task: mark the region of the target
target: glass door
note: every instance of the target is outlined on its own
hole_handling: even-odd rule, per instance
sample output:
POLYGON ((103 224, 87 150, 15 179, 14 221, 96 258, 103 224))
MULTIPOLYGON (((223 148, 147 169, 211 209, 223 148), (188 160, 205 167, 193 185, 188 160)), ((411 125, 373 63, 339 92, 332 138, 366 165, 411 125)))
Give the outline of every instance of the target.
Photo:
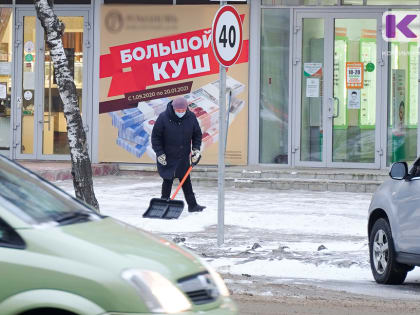
POLYGON ((378 30, 378 26, 381 21, 381 14, 365 15, 358 14, 356 19, 353 14, 342 14, 333 18, 333 46, 331 56, 333 61, 332 80, 328 86, 328 95, 330 95, 327 115, 329 136, 327 165, 335 167, 380 168, 380 158, 383 153, 380 149, 380 135, 378 106, 381 102, 381 84, 384 65, 382 61, 381 50, 382 36, 378 30))
POLYGON ((326 71, 325 66, 327 63, 325 51, 325 35, 326 31, 325 24, 326 21, 324 17, 311 16, 305 17, 302 16, 299 20, 300 24, 299 28, 300 34, 298 41, 300 44, 300 56, 294 60, 300 81, 296 86, 298 88, 297 95, 299 97, 298 106, 298 114, 296 115, 298 130, 298 143, 292 150, 297 158, 296 164, 307 166, 325 166, 326 157, 325 155, 324 126, 324 117, 326 97, 325 96, 325 77, 326 71))
MULTIPOLYGON (((16 139, 16 158, 51 159, 56 160, 69 159, 69 151, 67 137, 67 126, 64 113, 65 108, 60 96, 55 76, 49 48, 45 41, 44 32, 34 12, 18 11, 17 18, 17 42, 18 46, 17 55, 17 82, 16 87, 17 95, 16 99, 17 107, 16 139)), ((87 11, 73 12, 65 12, 55 11, 66 26, 62 39, 70 70, 75 82, 77 95, 84 125, 85 131, 89 131, 87 122, 89 114, 87 105, 88 96, 88 75, 86 67, 88 58, 89 38, 88 16, 87 11)))
MULTIPOLYGON (((64 114, 64 105, 60 96, 55 76, 54 69, 48 46, 44 43, 45 50, 43 66, 44 77, 43 98, 43 119, 42 144, 40 148, 42 157, 45 158, 60 155, 69 155, 69 150, 67 136, 67 126, 64 114)), ((83 117, 83 111, 85 103, 83 97, 83 80, 84 44, 84 16, 62 16, 58 16, 66 26, 62 39, 64 48, 69 64, 70 71, 76 86, 76 92, 80 109, 83 117)))
POLYGON ((41 98, 41 87, 36 77, 39 79, 39 61, 40 51, 39 34, 43 34, 41 28, 36 19, 35 13, 18 12, 16 18, 16 43, 17 49, 15 54, 16 66, 17 70, 16 75, 17 81, 15 85, 16 91, 16 125, 15 146, 17 158, 25 158, 36 159, 38 136, 37 108, 36 104, 40 102, 41 98))
POLYGON ((313 167, 335 167, 380 168, 379 130, 376 126, 377 109, 380 99, 382 65, 380 61, 381 38, 377 31, 381 13, 365 14, 335 13, 325 14, 309 12, 297 12, 296 17, 295 57, 293 61, 295 66, 295 103, 296 112, 294 124, 294 133, 292 149, 295 165, 313 167))

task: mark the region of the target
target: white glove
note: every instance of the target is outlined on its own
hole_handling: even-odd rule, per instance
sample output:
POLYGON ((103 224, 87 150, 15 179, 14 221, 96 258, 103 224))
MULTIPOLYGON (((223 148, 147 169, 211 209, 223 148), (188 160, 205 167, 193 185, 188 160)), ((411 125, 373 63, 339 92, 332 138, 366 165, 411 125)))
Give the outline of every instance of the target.
POLYGON ((159 156, 158 155, 157 159, 160 164, 164 166, 166 166, 167 165, 166 156, 167 155, 163 154, 159 156))
POLYGON ((194 150, 192 151, 191 162, 195 164, 196 163, 197 163, 200 158, 201 154, 199 150, 194 150))

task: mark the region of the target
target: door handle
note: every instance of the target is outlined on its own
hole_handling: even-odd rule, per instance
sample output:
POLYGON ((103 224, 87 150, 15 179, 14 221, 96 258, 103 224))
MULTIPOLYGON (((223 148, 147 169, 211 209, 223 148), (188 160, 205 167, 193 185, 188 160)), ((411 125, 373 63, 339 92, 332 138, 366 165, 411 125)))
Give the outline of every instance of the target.
MULTIPOLYGON (((336 118, 339 117, 340 113, 340 103, 339 98, 335 97, 332 97, 334 98, 332 99, 337 101, 337 114, 335 115, 333 114, 332 118, 336 118)), ((333 112, 334 110, 334 101, 333 103, 333 112)))
POLYGON ((334 114, 333 112, 334 110, 334 101, 332 97, 330 97, 329 100, 328 113, 327 117, 329 118, 333 118, 334 114))
POLYGON ((339 98, 335 97, 331 97, 330 100, 330 104, 331 104, 329 108, 328 107, 329 115, 328 113, 328 118, 335 118, 339 117, 340 113, 340 106, 339 98), (337 114, 334 114, 334 106, 336 100, 337 102, 337 114))

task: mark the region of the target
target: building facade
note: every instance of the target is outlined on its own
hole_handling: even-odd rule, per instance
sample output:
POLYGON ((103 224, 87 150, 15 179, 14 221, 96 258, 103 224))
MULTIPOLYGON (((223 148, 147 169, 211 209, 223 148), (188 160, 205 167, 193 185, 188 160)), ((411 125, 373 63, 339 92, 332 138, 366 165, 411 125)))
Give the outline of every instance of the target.
MULTIPOLYGON (((259 121, 253 127, 250 120, 250 135, 259 129, 259 138, 250 140, 259 143, 250 145, 259 147, 258 156, 250 156, 250 160, 262 163, 277 163, 295 166, 330 167, 385 168, 392 162, 402 160, 413 161, 418 155, 418 71, 419 47, 416 41, 391 42, 384 40, 383 13, 390 10, 419 10, 419 1, 299 1, 303 5, 290 7, 284 5, 296 3, 292 1, 266 1, 253 3, 256 23, 260 25, 261 31, 257 33, 259 50, 252 53, 258 54, 260 78, 258 93, 259 101, 259 121), (359 72, 352 78, 348 73, 352 71, 359 72)), ((257 115, 256 108, 250 115, 257 115)), ((257 102, 257 96, 249 102, 257 102)))
MULTIPOLYGON (((413 25, 418 27, 420 4, 417 0, 250 0, 236 4, 244 20, 246 45, 241 62, 228 71, 232 78, 230 88, 237 87, 237 98, 232 98, 233 107, 229 130, 227 153, 228 164, 236 165, 276 164, 280 167, 312 167, 384 169, 396 160, 413 161, 419 154, 418 115, 419 105, 419 44, 416 38, 393 37, 392 28, 385 30, 383 13, 394 12, 397 19, 414 11, 413 25)), ((128 87, 133 80, 125 80, 118 95, 114 88, 116 76, 141 73, 135 60, 144 63, 150 57, 150 66, 160 70, 163 81, 145 84, 145 90, 167 84, 192 82, 191 95, 206 94, 210 100, 217 78, 210 56, 208 72, 182 78, 181 61, 187 65, 188 56, 180 53, 178 59, 160 59, 158 66, 153 57, 163 57, 165 49, 158 51, 159 44, 169 47, 172 42, 177 45, 177 37, 164 44, 163 39, 174 34, 188 34, 211 27, 211 19, 217 9, 217 2, 176 0, 165 1, 55 0, 54 9, 67 26, 63 41, 74 77, 93 162, 154 163, 147 132, 138 119, 153 121, 146 113, 156 114, 160 104, 147 102, 137 108, 114 106, 121 95, 144 89, 141 84, 128 87), (109 66, 116 46, 129 53, 130 63, 118 69, 109 66), (167 63, 175 65, 168 77, 162 66, 167 63), (129 15, 137 9, 150 13, 148 19, 142 15, 129 15), (121 20, 127 30, 120 32, 121 20), (129 117, 131 123, 119 122, 129 117), (180 80, 170 80, 179 75, 180 80), (157 11, 162 17, 153 16, 157 11), (126 46, 133 42, 138 46, 126 46)), ((31 0, 0 1, 0 152, 14 159, 55 160, 68 159, 65 119, 41 25, 38 20, 31 0)), ((201 125, 206 126, 208 158, 205 164, 216 164, 217 146, 214 135, 218 122, 211 119, 211 101, 206 100, 195 110, 207 109, 201 125)), ((190 51, 206 48, 206 36, 190 39, 190 51)), ((206 59, 190 59, 189 75, 206 66, 206 59)), ((175 46, 175 52, 181 52, 182 46, 175 46)), ((201 56, 210 54, 204 49, 201 56)), ((181 45, 185 37, 179 37, 181 45)))

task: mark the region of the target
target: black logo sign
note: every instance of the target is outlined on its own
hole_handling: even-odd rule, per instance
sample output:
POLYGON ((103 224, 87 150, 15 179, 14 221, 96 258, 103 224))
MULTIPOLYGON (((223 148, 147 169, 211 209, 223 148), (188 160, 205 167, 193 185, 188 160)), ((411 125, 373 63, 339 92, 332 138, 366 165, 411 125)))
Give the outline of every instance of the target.
POLYGON ((106 15, 105 20, 105 25, 108 31, 112 33, 117 33, 121 31, 124 23, 122 14, 118 11, 113 10, 115 11, 111 11, 106 15))

